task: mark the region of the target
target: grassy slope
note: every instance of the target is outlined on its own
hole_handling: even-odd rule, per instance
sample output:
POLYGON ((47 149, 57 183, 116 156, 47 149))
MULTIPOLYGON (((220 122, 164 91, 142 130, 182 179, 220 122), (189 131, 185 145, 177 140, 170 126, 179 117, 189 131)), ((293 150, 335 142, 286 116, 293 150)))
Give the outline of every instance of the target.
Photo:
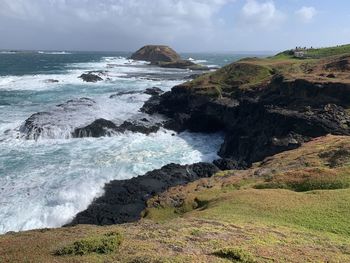
POLYGON ((244 256, 251 254, 257 262, 270 262, 274 260, 280 262, 350 262, 350 191, 349 187, 350 177, 350 138, 341 136, 327 136, 315 140, 298 149, 282 153, 254 165, 251 169, 244 171, 231 171, 221 172, 212 178, 200 180, 184 186, 175 187, 149 201, 149 207, 144 214, 145 218, 138 223, 107 227, 81 226, 51 230, 40 230, 0 236, 0 262, 191 262, 233 262, 217 255, 228 255, 217 251, 225 247, 236 253, 241 250, 244 256), (119 248, 108 254, 89 253, 83 256, 76 255, 54 256, 55 251, 87 237, 95 239, 103 238, 105 234, 112 231, 123 234, 123 241, 119 248))
POLYGON ((342 82, 350 83, 348 72, 344 72, 344 70, 333 68, 330 70, 326 68, 327 64, 344 59, 350 60, 350 45, 343 46, 308 50, 308 59, 298 59, 289 54, 289 51, 283 52, 273 57, 263 59, 257 58, 247 58, 228 65, 212 73, 208 73, 192 81, 182 84, 198 93, 215 96, 230 96, 242 91, 253 90, 257 88, 263 88, 267 86, 272 78, 276 73, 284 75, 286 78, 291 80, 301 78, 316 82, 342 82), (330 72, 336 75, 332 78, 327 77, 330 72))

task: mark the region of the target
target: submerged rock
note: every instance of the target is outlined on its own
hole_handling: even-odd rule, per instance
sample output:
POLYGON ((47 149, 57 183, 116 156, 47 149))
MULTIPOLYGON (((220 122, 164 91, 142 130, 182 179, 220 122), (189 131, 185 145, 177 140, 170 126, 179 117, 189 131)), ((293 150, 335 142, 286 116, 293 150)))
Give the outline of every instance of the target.
POLYGON ((125 91, 119 92, 115 94, 110 95, 109 98, 111 99, 122 96, 127 95, 141 94, 143 92, 138 90, 136 91, 125 91))
POLYGON ((114 180, 104 186, 104 195, 94 200, 92 204, 84 211, 78 213, 69 226, 74 225, 83 224, 108 225, 135 221, 141 218, 141 213, 146 207, 147 200, 159 193, 163 192, 172 186, 183 185, 201 178, 209 177, 220 170, 215 165, 208 163, 198 163, 190 165, 168 164, 160 169, 149 172, 144 175, 127 180, 114 180))
POLYGON ((60 80, 52 79, 48 79, 43 82, 48 83, 58 83, 59 81, 60 80))
POLYGON ((91 82, 95 83, 96 82, 104 80, 99 76, 95 74, 88 72, 90 73, 85 73, 80 76, 79 78, 83 79, 83 81, 87 82, 91 82))

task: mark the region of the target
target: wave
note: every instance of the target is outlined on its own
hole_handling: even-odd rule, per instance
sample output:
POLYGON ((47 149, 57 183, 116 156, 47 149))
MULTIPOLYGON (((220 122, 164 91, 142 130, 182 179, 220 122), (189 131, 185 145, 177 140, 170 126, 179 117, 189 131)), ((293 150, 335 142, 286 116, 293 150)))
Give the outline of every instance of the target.
POLYGON ((202 161, 209 161, 217 158, 215 151, 222 142, 222 135, 208 135, 184 133, 177 136, 172 136, 172 132, 161 131, 156 134, 149 136, 138 134, 129 133, 110 138, 91 139, 93 138, 32 142, 34 141, 18 142, 14 141, 12 145, 2 146, 2 150, 5 154, 1 157, 4 162, 10 163, 19 156, 25 161, 19 166, 8 166, 4 172, 8 176, 0 177, 0 183, 3 189, 0 193, 0 233, 48 227, 58 227, 68 222, 80 211, 86 209, 93 199, 103 194, 103 187, 105 183, 115 179, 125 179, 137 176, 172 162, 186 164, 202 161))
POLYGON ((119 134, 111 137, 71 139, 69 134, 74 127, 86 124, 97 118, 105 118, 116 122, 120 122, 135 115, 149 95, 139 93, 119 96, 109 100, 109 95, 124 91, 142 90, 156 86, 166 91, 183 81, 178 79, 172 80, 161 78, 157 80, 146 77, 164 73, 177 75, 179 71, 147 66, 146 62, 133 61, 123 57, 109 57, 105 56, 98 61, 68 64, 52 74, 43 74, 16 76, 0 76, 0 104, 2 108, 0 112, 0 163, 5 165, 1 166, 0 183, 0 233, 46 227, 57 227, 66 223, 77 213, 87 208, 93 199, 102 194, 104 184, 110 180, 130 178, 160 167, 170 162, 185 164, 201 161, 209 161, 217 157, 215 153, 222 141, 222 135, 205 135, 185 133, 174 136, 165 129, 148 136, 141 134, 129 133, 119 134), (53 124, 45 135, 37 141, 20 138, 18 129, 26 119, 36 112, 51 111, 56 105, 72 99, 83 97, 91 98, 97 103, 90 109, 79 107, 66 111, 61 110, 47 120, 53 124), (103 72, 103 81, 96 83, 86 83, 77 77, 87 71, 103 72))
POLYGON ((189 57, 188 60, 194 63, 199 64, 204 64, 208 62, 207 60, 203 59, 195 59, 191 57, 189 57))
POLYGON ((64 51, 37 51, 38 54, 43 54, 58 55, 63 55, 72 54, 72 53, 64 51))
POLYGON ((13 51, 0 51, 0 54, 16 54, 19 52, 13 51))

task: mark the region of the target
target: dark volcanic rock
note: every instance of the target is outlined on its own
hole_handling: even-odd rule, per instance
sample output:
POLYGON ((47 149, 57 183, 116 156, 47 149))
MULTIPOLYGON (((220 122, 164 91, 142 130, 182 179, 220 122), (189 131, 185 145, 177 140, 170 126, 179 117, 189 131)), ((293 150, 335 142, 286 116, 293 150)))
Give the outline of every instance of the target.
POLYGON ((143 92, 146 94, 154 96, 157 95, 162 95, 160 94, 164 93, 160 88, 156 87, 151 87, 153 88, 148 88, 143 92))
POLYGON ((73 137, 77 138, 86 137, 95 137, 110 136, 115 130, 116 132, 117 127, 113 122, 101 118, 96 120, 92 123, 89 125, 85 127, 75 129, 73 133, 73 137))
POLYGON ((165 166, 160 169, 149 172, 144 175, 128 180, 112 181, 105 185, 105 194, 101 197, 97 198, 85 211, 79 213, 69 225, 85 224, 108 225, 135 221, 141 218, 141 213, 146 207, 147 200, 171 187, 188 183, 205 177, 209 177, 220 170, 212 164, 206 163, 198 163, 191 165, 186 165, 182 166, 177 164, 170 164, 165 166))
POLYGON ((80 78, 84 80, 82 81, 89 82, 96 82, 104 80, 99 76, 95 74, 91 73, 85 73, 83 74, 78 78, 80 78))
POLYGON ((157 97, 153 97, 142 106, 142 111, 152 114, 156 113, 165 115, 171 119, 164 127, 178 131, 189 130, 197 132, 213 132, 222 130, 226 132, 226 138, 219 152, 220 157, 232 159, 243 165, 248 165, 280 152, 297 148, 303 143, 313 138, 328 134, 343 135, 350 135, 350 116, 344 108, 350 106, 350 85, 338 83, 312 83, 305 80, 286 81, 282 78, 275 77, 269 87, 261 90, 257 89, 254 93, 237 94, 235 98, 223 97, 214 97, 195 93, 184 84, 174 87, 171 91, 157 97))
POLYGON ((88 137, 97 137, 110 136, 116 133, 123 133, 127 131, 142 133, 147 135, 157 132, 163 125, 163 119, 151 117, 146 118, 143 114, 142 116, 137 116, 132 119, 126 120, 122 124, 118 126, 111 121, 107 120, 101 118, 96 120, 90 124, 84 127, 76 128, 73 133, 73 137, 77 138, 88 137))
POLYGON ((167 46, 159 45, 148 45, 143 47, 137 51, 133 54, 132 55, 130 59, 147 61, 152 63, 163 62, 171 62, 176 61, 181 59, 181 58, 174 50, 167 46))
POLYGON ((154 133, 158 131, 162 125, 162 123, 153 121, 153 120, 145 118, 141 119, 129 120, 124 122, 118 127, 118 131, 123 132, 128 131, 142 133, 147 135, 151 133, 154 133))
POLYGON ((246 163, 239 162, 236 160, 225 158, 221 158, 223 159, 220 159, 213 161, 213 164, 217 166, 220 170, 240 170, 248 168, 248 165, 244 164, 246 163))

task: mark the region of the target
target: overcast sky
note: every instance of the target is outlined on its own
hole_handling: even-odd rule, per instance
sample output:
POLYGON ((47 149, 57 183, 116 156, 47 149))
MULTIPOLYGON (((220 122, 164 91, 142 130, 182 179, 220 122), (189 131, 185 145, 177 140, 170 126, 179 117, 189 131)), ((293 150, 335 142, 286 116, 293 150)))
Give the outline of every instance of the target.
POLYGON ((0 49, 94 50, 123 51, 132 51, 146 44, 167 44, 180 51, 278 51, 297 46, 326 46, 339 44, 350 43, 350 0, 208 0, 0 0, 0 49))

